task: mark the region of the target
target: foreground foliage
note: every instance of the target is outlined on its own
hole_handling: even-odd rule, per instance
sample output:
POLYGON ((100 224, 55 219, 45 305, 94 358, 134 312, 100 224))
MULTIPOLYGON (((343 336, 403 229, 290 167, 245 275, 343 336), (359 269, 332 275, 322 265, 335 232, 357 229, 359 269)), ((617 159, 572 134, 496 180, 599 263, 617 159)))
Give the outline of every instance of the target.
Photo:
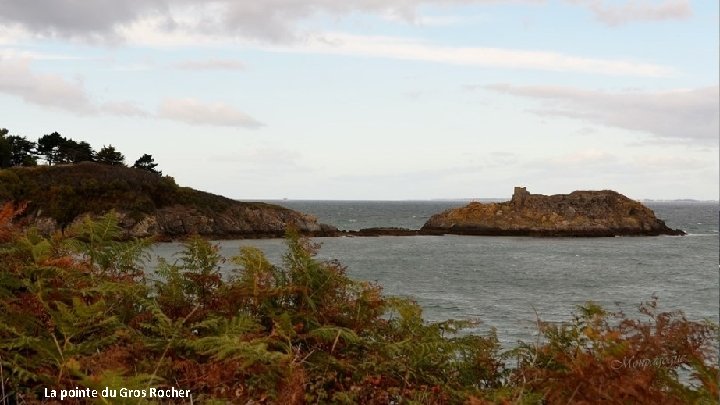
POLYGON ((143 271, 148 241, 115 242, 120 230, 113 214, 71 228, 64 237, 44 238, 31 230, 20 234, 9 222, 18 211, 7 205, 0 213, 0 403, 32 403, 43 398, 45 388, 141 389, 171 386, 192 391, 195 402, 270 403, 429 403, 714 403, 718 395, 716 356, 717 330, 713 324, 688 321, 679 313, 659 313, 654 300, 640 308, 645 320, 636 320, 587 304, 572 322, 558 326, 539 324, 543 338, 503 354, 494 332, 484 336, 458 333, 473 324, 460 321, 425 323, 419 306, 411 300, 384 296, 379 285, 348 278, 341 263, 320 261, 313 256, 318 247, 290 232, 283 265, 272 265, 258 249, 244 248, 230 260, 234 268, 228 277, 222 277, 218 269, 223 260, 215 246, 197 237, 189 240, 175 262, 161 260, 154 276, 143 271))

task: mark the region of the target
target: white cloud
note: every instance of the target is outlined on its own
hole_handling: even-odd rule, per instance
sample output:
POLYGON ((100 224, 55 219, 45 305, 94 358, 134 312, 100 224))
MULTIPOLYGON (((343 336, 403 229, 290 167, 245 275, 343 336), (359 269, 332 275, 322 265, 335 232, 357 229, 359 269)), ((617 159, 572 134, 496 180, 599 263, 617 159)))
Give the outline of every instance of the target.
POLYGON ((11 47, 6 47, 4 48, 0 48, 0 59, 11 60, 19 60, 27 62, 30 62, 38 60, 77 60, 86 59, 88 58, 73 55, 49 53, 24 50, 11 47))
POLYGON ((289 52, 299 52, 371 57, 380 57, 392 59, 425 61, 458 65, 558 71, 562 72, 569 71, 608 75, 621 75, 659 77, 670 76, 674 73, 672 69, 664 66, 620 60, 588 58, 553 52, 494 48, 466 47, 449 47, 412 39, 375 36, 361 36, 342 34, 325 34, 320 36, 312 36, 302 45, 290 47, 269 47, 265 49, 289 52))
MULTIPOLYGON (((93 100, 80 82, 70 81, 58 75, 36 73, 30 68, 31 59, 26 55, 7 51, 0 54, 0 92, 19 97, 28 103, 85 115, 105 114, 128 117, 153 117, 151 114, 131 101, 109 101, 100 103, 93 100)), ((195 125, 209 125, 252 128, 260 128, 263 124, 244 113, 227 104, 221 103, 203 103, 193 99, 166 99, 160 105, 156 117, 174 120, 195 125)))
POLYGON ((250 128, 251 129, 258 128, 264 125, 245 113, 227 104, 219 102, 210 103, 206 103, 190 98, 181 98, 177 99, 167 99, 162 102, 158 111, 158 117, 184 122, 193 125, 206 125, 250 128))
POLYGON ((651 21, 674 20, 686 19, 692 15, 692 8, 689 0, 634 0, 624 1, 620 4, 611 1, 603 0, 567 0, 573 3, 587 7, 599 21, 609 26, 617 26, 633 22, 644 21, 651 21))
POLYGON ((609 152, 594 148, 590 148, 586 149, 580 149, 567 154, 550 158, 549 162, 558 166, 559 167, 565 167, 577 165, 592 166, 599 164, 605 164, 614 162, 617 158, 609 152))
POLYGON ((13 26, 3 25, 0 22, 0 45, 9 45, 16 44, 25 39, 31 36, 26 30, 16 24, 11 25, 13 26))
POLYGON ((643 155, 635 156, 633 162, 642 169, 660 171, 683 171, 705 169, 710 169, 715 170, 717 167, 717 161, 699 159, 694 156, 683 156, 663 154, 663 155, 654 154, 652 155, 643 155))
POLYGON ((206 60, 190 60, 181 62, 176 65, 179 68, 185 70, 243 70, 247 67, 243 62, 231 59, 210 59, 206 60))
POLYGON ((248 144, 239 150, 225 150, 218 154, 211 155, 206 159, 209 163, 226 165, 228 167, 232 167, 241 176, 248 178, 257 178, 258 176, 277 175, 283 175, 291 173, 295 175, 302 172, 307 172, 316 170, 306 163, 307 159, 297 149, 289 149, 283 146, 273 145, 252 145, 248 144))
POLYGON ((63 110, 82 115, 95 115, 101 113, 122 116, 149 116, 146 112, 131 102, 123 101, 111 101, 99 104, 88 94, 81 82, 68 80, 58 75, 36 73, 31 68, 31 60, 36 59, 63 59, 63 55, 48 55, 29 53, 18 53, 6 50, 0 53, 0 93, 7 94, 18 97, 28 103, 59 110, 63 110))
POLYGON ((540 86, 517 86, 498 84, 485 87, 486 89, 507 94, 544 100, 543 108, 534 112, 543 115, 560 116, 578 119, 595 124, 645 132, 659 138, 681 140, 697 143, 717 143, 717 137, 720 130, 720 93, 718 85, 694 89, 684 89, 654 92, 631 91, 619 92, 592 91, 566 87, 540 86))
MULTIPOLYGON (((309 53, 421 61, 458 65, 572 72, 621 76, 666 77, 676 74, 673 68, 661 65, 616 59, 604 59, 576 56, 554 52, 514 49, 471 47, 451 47, 411 38, 379 36, 364 36, 339 33, 307 34, 302 40, 298 39, 289 43, 261 43, 234 38, 223 37, 201 32, 190 32, 180 31, 166 32, 161 28, 162 22, 157 20, 149 19, 138 22, 131 27, 123 28, 122 35, 133 45, 146 46, 177 47, 184 46, 226 46, 230 45, 259 48, 268 51, 294 53, 309 53)), ((182 68, 220 68, 224 63, 227 68, 229 62, 220 60, 203 63, 198 61, 182 68)), ((236 63, 233 67, 241 66, 236 63)))
POLYGON ((4 57, 0 57, 0 93, 10 94, 19 97, 29 103, 77 113, 85 114, 94 112, 95 108, 81 83, 69 81, 57 75, 36 73, 30 70, 30 59, 11 59, 4 57))
MULTIPOLYGON (((0 92, 18 97, 28 103, 85 115, 105 114, 128 117, 149 117, 153 115, 131 101, 109 101, 100 103, 93 100, 80 82, 70 81, 58 75, 35 73, 30 66, 31 59, 25 57, 15 58, 8 57, 9 53, 0 54, 0 92)), ((252 128, 260 128, 263 124, 244 113, 227 104, 221 103, 204 103, 190 98, 185 99, 166 99, 161 103, 156 117, 174 120, 195 125, 209 125, 252 128)))
POLYGON ((468 15, 418 15, 412 16, 410 20, 406 17, 393 14, 387 14, 380 17, 389 22, 409 23, 421 27, 436 27, 455 26, 475 24, 486 22, 489 20, 487 16, 478 14, 468 15))
POLYGON ((124 101, 117 102, 108 102, 101 105, 100 110, 106 113, 113 115, 132 117, 148 117, 149 113, 135 104, 135 103, 124 101))

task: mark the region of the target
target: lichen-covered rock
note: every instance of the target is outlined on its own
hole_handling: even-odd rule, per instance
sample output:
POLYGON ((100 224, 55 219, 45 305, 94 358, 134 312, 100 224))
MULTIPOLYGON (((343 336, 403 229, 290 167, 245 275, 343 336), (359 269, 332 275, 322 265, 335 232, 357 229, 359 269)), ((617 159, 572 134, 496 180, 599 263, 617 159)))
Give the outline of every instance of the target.
POLYGON ((668 228, 663 221, 655 217, 654 212, 642 204, 614 191, 575 191, 569 194, 550 195, 531 194, 523 187, 516 187, 511 201, 485 204, 474 202, 463 207, 449 210, 433 216, 426 222, 421 230, 422 234, 460 234, 483 235, 536 236, 572 236, 683 235, 684 231, 668 228))

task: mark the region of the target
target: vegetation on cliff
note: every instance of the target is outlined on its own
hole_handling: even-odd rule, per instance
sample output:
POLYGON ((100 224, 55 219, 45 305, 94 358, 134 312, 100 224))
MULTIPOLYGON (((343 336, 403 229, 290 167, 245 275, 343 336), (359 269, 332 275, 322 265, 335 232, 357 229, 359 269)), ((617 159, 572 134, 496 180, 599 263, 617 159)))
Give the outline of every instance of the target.
POLYGON ((149 213, 158 208, 172 203, 179 198, 192 196, 192 192, 182 190, 174 182, 172 178, 156 176, 147 172, 120 167, 115 167, 91 163, 81 163, 76 165, 58 166, 44 166, 11 168, 0 171, 0 201, 28 201, 28 211, 55 219, 60 225, 67 225, 79 215, 85 213, 101 214, 113 209, 124 210, 138 215, 149 213))
POLYGON ((136 215, 148 214, 162 207, 175 204, 189 205, 200 210, 216 211, 225 209, 237 202, 220 196, 197 191, 187 187, 179 187, 170 176, 161 177, 145 171, 124 167, 85 162, 80 164, 57 166, 16 167, 0 171, 0 201, 27 201, 29 211, 53 218, 63 225, 67 225, 82 213, 104 214, 112 209, 126 211, 136 215))
MULTIPOLYGON (((316 260, 314 245, 294 234, 288 235, 288 249, 282 265, 271 264, 258 249, 245 248, 229 260, 236 265, 229 277, 222 277, 217 266, 223 260, 216 247, 197 237, 186 241, 184 252, 173 262, 161 261, 156 274, 144 268, 146 240, 119 242, 117 218, 111 215, 73 225, 64 236, 43 237, 31 229, 22 231, 14 227, 11 218, 19 213, 8 204, 0 213, 0 404, 30 403, 43 398, 44 388, 139 389, 170 387, 191 390, 194 402, 273 403, 291 404, 314 403, 550 403, 591 402, 656 404, 714 403, 718 395, 717 326, 688 320, 679 313, 660 313, 652 301, 642 307, 643 321, 608 312, 588 303, 571 322, 558 326, 538 323, 543 338, 503 354, 494 333, 484 336, 461 334, 468 321, 424 322, 420 306, 408 299, 384 296, 379 285, 348 278, 341 263, 316 260), (693 385, 681 384, 681 372, 690 378, 693 385), (511 358, 517 367, 506 365, 511 358)), ((153 399, 115 398, 112 403, 152 403, 153 399)))
POLYGON ((178 186, 172 177, 158 175, 149 170, 140 170, 119 165, 102 164, 90 162, 83 162, 76 164, 50 166, 16 167, 0 170, 0 202, 27 202, 27 212, 22 219, 32 225, 45 218, 49 218, 57 224, 53 229, 62 229, 88 214, 93 216, 102 215, 112 210, 123 213, 125 228, 130 228, 148 217, 152 217, 153 230, 143 230, 146 235, 169 236, 186 236, 193 232, 222 237, 224 232, 238 231, 257 232, 267 232, 281 237, 288 223, 297 222, 299 227, 313 225, 314 219, 280 206, 258 202, 239 202, 225 197, 178 186))

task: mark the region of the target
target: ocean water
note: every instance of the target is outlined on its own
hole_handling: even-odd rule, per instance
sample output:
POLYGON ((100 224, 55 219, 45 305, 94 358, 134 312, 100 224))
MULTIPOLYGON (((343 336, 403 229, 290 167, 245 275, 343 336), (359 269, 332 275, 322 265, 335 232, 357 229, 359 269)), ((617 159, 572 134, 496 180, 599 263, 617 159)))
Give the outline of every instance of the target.
MULTIPOLYGON (((409 296, 423 306, 425 319, 436 321, 452 318, 477 320, 481 322, 475 332, 481 333, 495 327, 502 343, 511 348, 518 340, 532 341, 537 332, 536 320, 555 322, 570 320, 577 306, 591 300, 613 310, 619 309, 634 315, 639 304, 656 295, 662 310, 682 310, 689 319, 718 321, 719 305, 719 274, 718 203, 647 203, 671 227, 684 229, 689 235, 680 237, 554 238, 467 236, 362 237, 316 238, 323 245, 318 256, 323 259, 336 259, 348 267, 348 273, 352 278, 376 281, 382 285, 386 294, 409 296)), ((411 201, 405 202, 351 201, 281 201, 276 203, 317 216, 322 221, 347 230, 378 226, 418 228, 433 214, 449 208, 465 205, 467 201, 411 201)), ((283 239, 216 241, 226 257, 237 255, 240 246, 255 246, 263 250, 273 262, 280 263, 284 248, 283 239)), ((180 248, 179 243, 163 243, 155 246, 155 255, 171 258, 180 248)))

